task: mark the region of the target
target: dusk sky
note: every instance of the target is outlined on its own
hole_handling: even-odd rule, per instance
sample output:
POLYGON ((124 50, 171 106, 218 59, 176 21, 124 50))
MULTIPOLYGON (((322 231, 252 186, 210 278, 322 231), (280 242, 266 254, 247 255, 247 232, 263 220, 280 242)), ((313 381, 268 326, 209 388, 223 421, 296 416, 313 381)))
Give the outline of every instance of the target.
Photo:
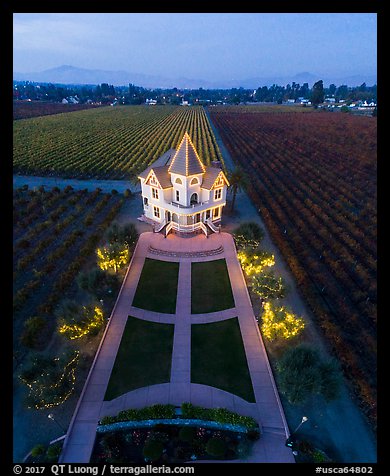
POLYGON ((193 13, 132 13, 39 13, 25 14, 14 14, 14 72, 36 72, 66 64, 87 69, 122 70, 145 74, 211 80, 209 81, 294 74, 307 71, 315 74, 339 76, 360 74, 375 75, 377 64, 377 19, 375 13, 193 13))

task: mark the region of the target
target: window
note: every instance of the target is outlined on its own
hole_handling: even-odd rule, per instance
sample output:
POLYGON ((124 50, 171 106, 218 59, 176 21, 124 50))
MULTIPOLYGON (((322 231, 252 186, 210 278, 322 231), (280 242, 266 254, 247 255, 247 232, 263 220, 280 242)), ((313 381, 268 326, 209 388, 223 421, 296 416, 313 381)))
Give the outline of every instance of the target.
POLYGON ((190 202, 191 205, 199 203, 198 202, 198 194, 196 193, 194 193, 191 195, 190 202))
POLYGON ((218 208, 213 209, 213 217, 214 219, 219 218, 220 214, 220 207, 216 207, 218 208))
POLYGON ((147 206, 148 206, 148 198, 146 197, 144 197, 144 205, 147 206))
POLYGON ((182 185, 180 184, 182 184, 182 180, 180 178, 176 178, 175 183, 182 185))
POLYGON ((152 196, 154 199, 158 199, 159 198, 158 193, 158 189, 152 188, 152 196))
POLYGON ((154 215, 156 218, 160 218, 160 209, 158 207, 154 207, 154 215))
POLYGON ((222 188, 218 188, 220 189, 216 189, 214 195, 214 200, 218 200, 221 199, 222 195, 222 188))
POLYGON ((178 190, 176 190, 176 202, 179 202, 180 198, 180 194, 178 190))
POLYGON ((198 179, 196 177, 192 179, 190 183, 190 185, 195 185, 199 183, 198 179))

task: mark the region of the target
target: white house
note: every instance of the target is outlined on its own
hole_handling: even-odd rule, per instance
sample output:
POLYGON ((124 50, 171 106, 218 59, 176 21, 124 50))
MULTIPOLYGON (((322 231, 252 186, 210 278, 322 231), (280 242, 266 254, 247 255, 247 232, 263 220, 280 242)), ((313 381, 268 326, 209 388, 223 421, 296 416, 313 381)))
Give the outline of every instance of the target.
POLYGON ((144 212, 143 219, 154 224, 154 231, 164 231, 166 235, 173 229, 180 232, 191 233, 201 230, 207 235, 211 231, 218 232, 223 208, 226 203, 226 194, 229 183, 219 163, 208 166, 203 164, 188 134, 186 132, 177 149, 171 156, 166 164, 161 166, 150 166, 139 175, 141 186, 144 212))

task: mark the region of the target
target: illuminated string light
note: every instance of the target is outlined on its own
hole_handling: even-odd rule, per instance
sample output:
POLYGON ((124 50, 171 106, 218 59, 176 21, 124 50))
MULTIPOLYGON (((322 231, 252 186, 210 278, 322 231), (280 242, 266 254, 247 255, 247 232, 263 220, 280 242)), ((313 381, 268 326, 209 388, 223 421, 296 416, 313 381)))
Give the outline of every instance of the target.
MULTIPOLYGON (((71 324, 73 325, 65 324, 61 325, 58 329, 59 334, 63 334, 71 340, 77 339, 82 337, 98 329, 103 325, 104 321, 103 312, 97 305, 94 309, 94 314, 84 326, 77 324, 71 324)), ((83 308, 86 314, 88 311, 84 305, 83 308)))
POLYGON ((263 308, 261 331, 264 336, 271 341, 278 337, 281 337, 285 339, 289 339, 299 334, 304 329, 305 325, 303 318, 298 317, 288 310, 283 306, 274 309, 270 302, 265 302, 263 308))
POLYGON ((127 247, 125 247, 121 250, 116 249, 109 246, 105 246, 96 250, 98 260, 97 265, 103 270, 114 269, 115 273, 120 268, 128 263, 129 257, 129 251, 127 247))

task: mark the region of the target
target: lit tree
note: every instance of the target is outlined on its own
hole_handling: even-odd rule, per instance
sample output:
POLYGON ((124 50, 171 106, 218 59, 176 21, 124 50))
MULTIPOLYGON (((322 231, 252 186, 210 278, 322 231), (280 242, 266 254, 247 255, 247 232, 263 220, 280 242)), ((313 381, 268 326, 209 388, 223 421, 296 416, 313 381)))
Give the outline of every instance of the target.
POLYGON ((71 340, 77 339, 89 334, 95 334, 102 326, 104 322, 103 312, 101 308, 95 305, 87 306, 81 306, 73 301, 65 300, 56 311, 56 315, 58 319, 58 332, 71 340))
POLYGON ((274 266, 275 262, 274 255, 259 249, 255 251, 251 248, 247 247, 237 252, 237 257, 246 275, 250 276, 261 273, 266 267, 270 267, 274 266))
POLYGON ((129 250, 127 246, 114 242, 115 243, 110 243, 96 250, 97 256, 97 263, 99 267, 103 270, 113 269, 115 273, 122 267, 128 263, 129 257, 129 250))
POLYGON ((265 274, 262 273, 257 275, 253 276, 251 284, 252 290, 255 294, 258 294, 261 298, 266 299, 284 298, 286 295, 287 289, 282 277, 276 277, 273 273, 269 273, 265 274))
POLYGON ((286 339, 289 339, 299 334, 304 329, 305 325, 303 318, 298 317, 291 312, 284 306, 279 307, 275 307, 269 302, 264 303, 264 310, 262 316, 261 332, 267 339, 271 341, 279 337, 286 339))
POLYGON ((67 400, 74 390, 75 378, 75 372, 79 358, 79 351, 74 351, 70 353, 66 353, 59 357, 53 359, 39 355, 33 357, 29 365, 19 376, 20 380, 30 389, 26 401, 28 407, 37 409, 48 408, 60 405, 67 400))

